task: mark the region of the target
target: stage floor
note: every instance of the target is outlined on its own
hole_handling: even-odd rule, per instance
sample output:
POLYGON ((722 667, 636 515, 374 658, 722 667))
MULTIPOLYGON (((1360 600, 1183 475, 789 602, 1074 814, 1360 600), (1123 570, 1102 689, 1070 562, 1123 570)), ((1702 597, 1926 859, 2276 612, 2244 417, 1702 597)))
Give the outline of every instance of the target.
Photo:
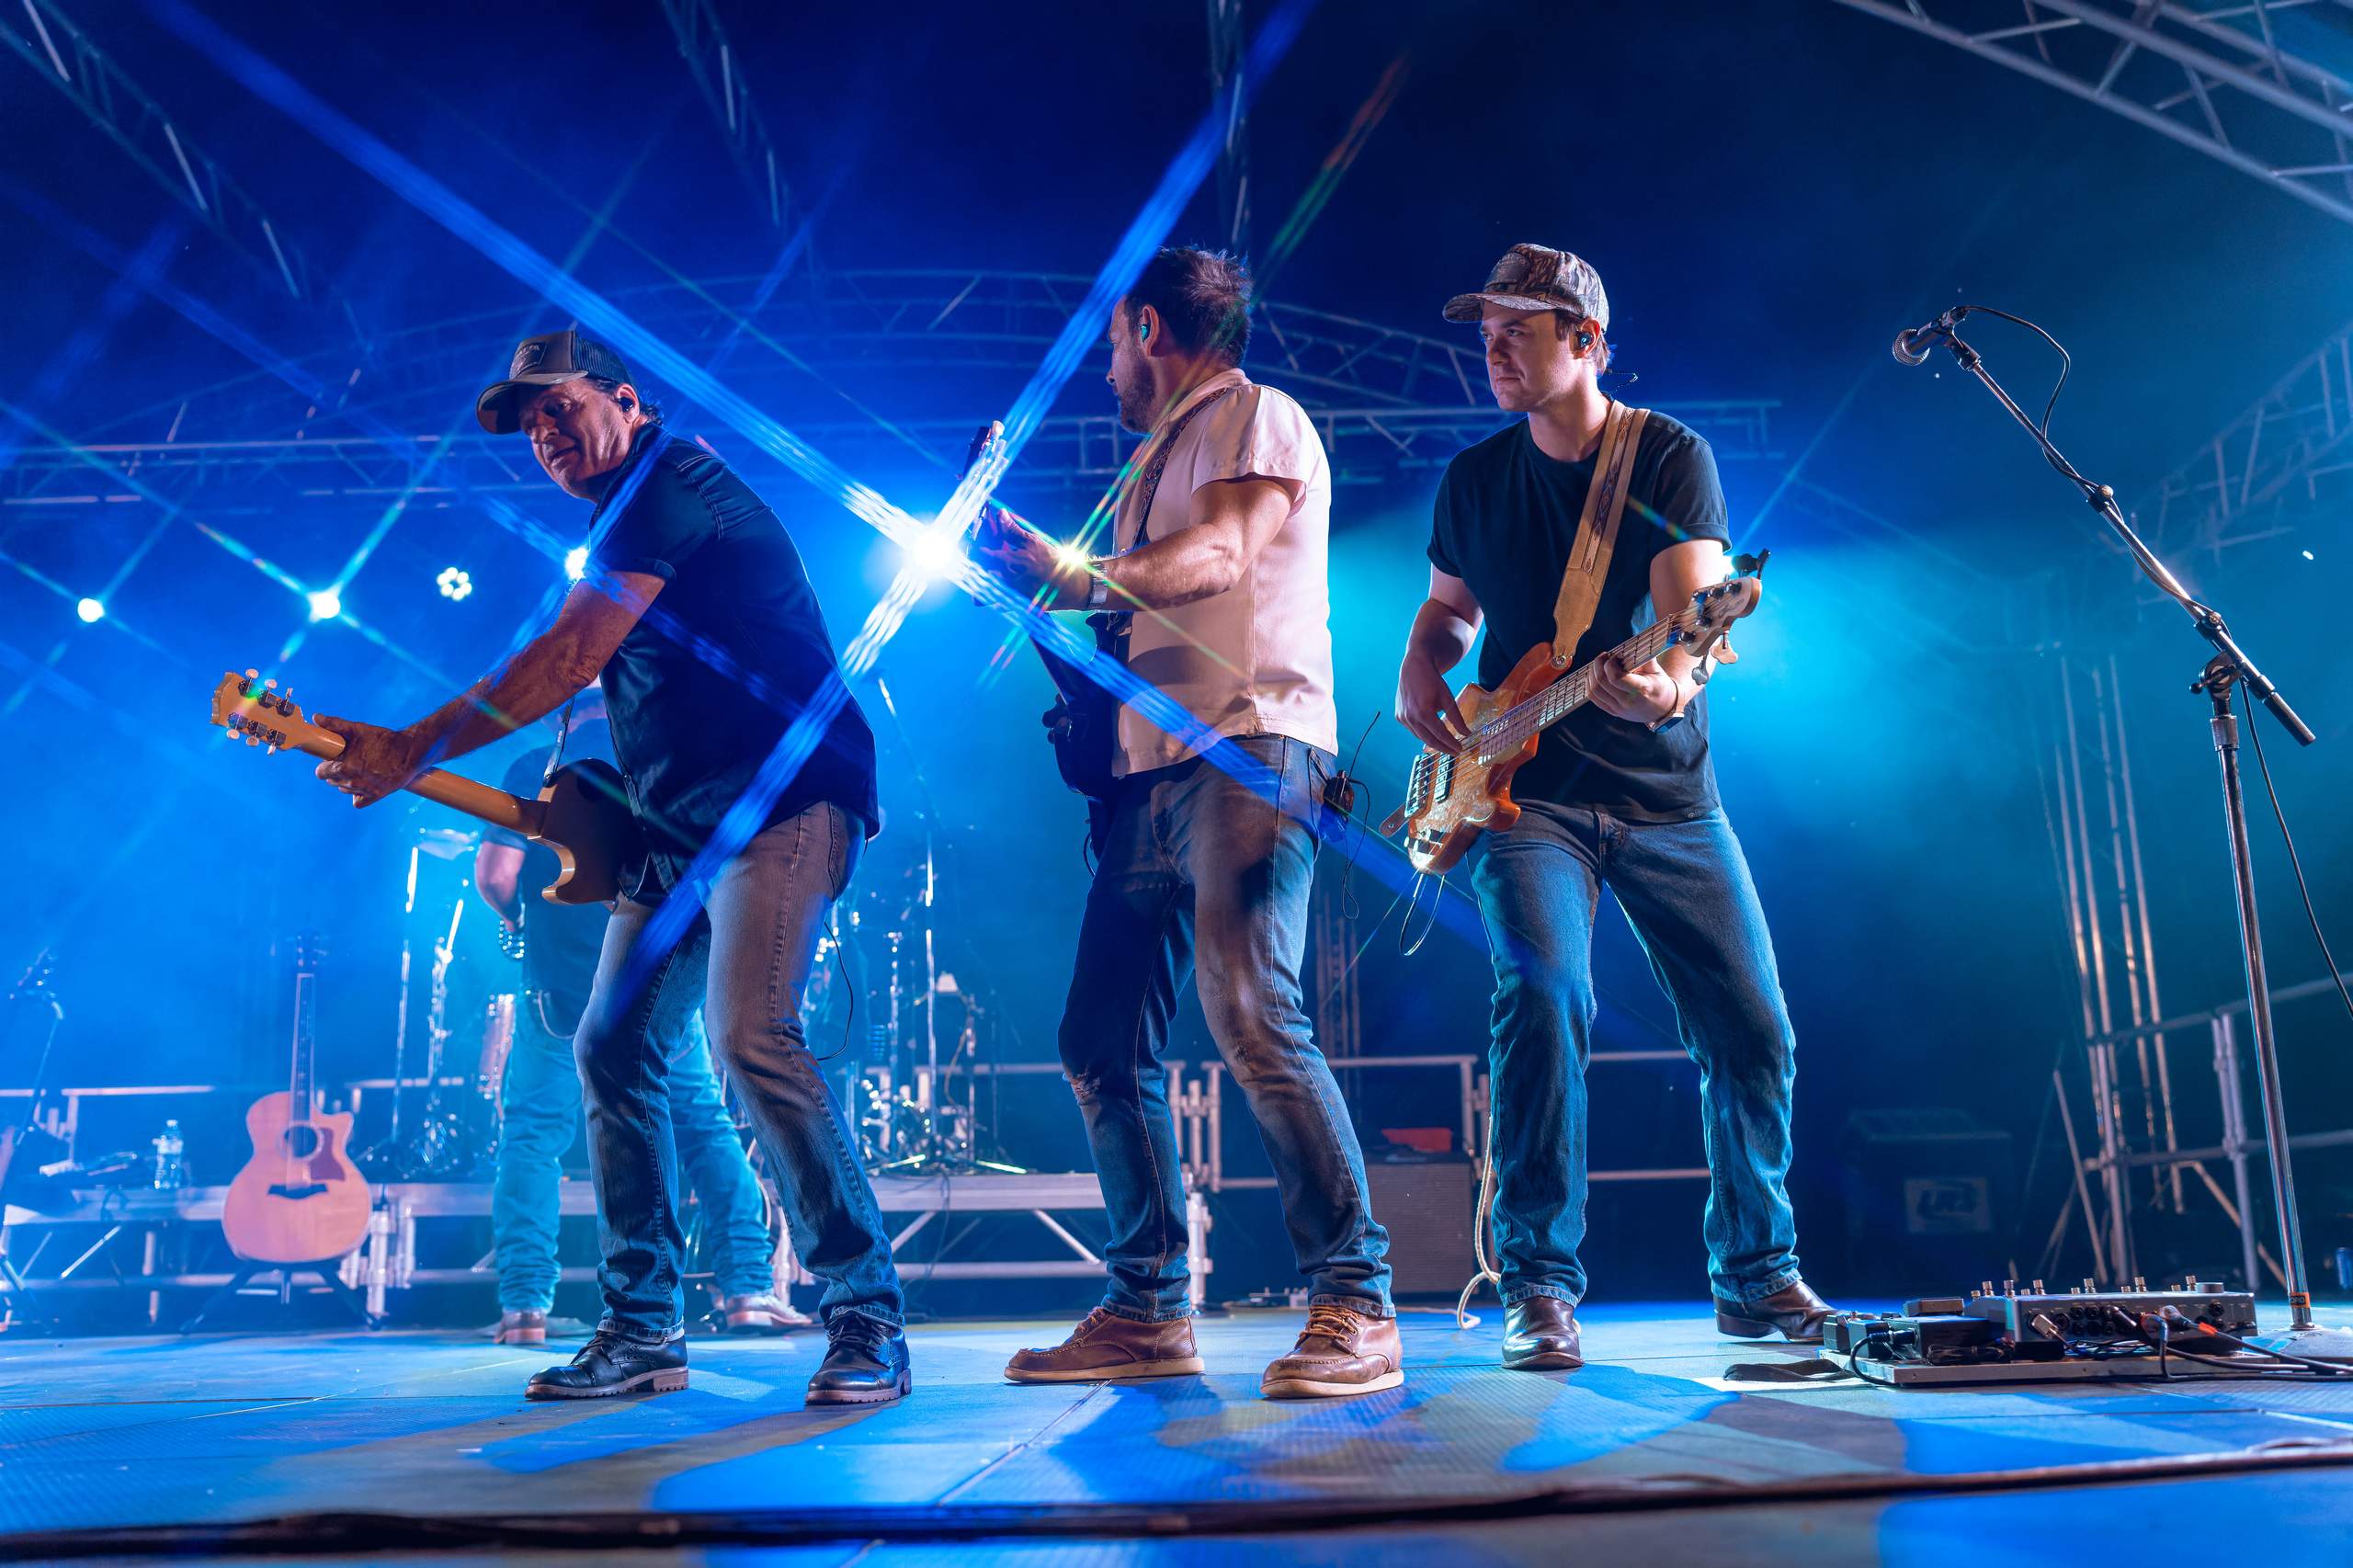
POLYGON ((1573 1374, 1508 1374, 1494 1364, 1499 1314, 1463 1333, 1445 1316, 1408 1315, 1406 1386, 1359 1400, 1272 1404, 1256 1397, 1256 1374, 1297 1330, 1297 1312, 1245 1313, 1201 1324, 1208 1375, 1121 1385, 1009 1387, 998 1374, 1012 1347, 1056 1339, 1065 1324, 949 1323, 914 1330, 915 1396, 884 1410, 803 1410, 801 1388, 818 1354, 815 1339, 693 1341, 690 1389, 645 1399, 538 1405, 519 1397, 524 1378, 573 1346, 518 1352, 460 1335, 415 1332, 0 1341, 0 1556, 51 1558, 61 1548, 21 1532, 243 1521, 324 1512, 388 1513, 449 1521, 446 1539, 369 1525, 363 1538, 394 1556, 473 1562, 483 1516, 536 1515, 593 1527, 561 1553, 570 1562, 654 1551, 633 1517, 647 1509, 708 1519, 753 1510, 840 1524, 842 1538, 778 1549, 717 1544, 658 1552, 665 1562, 902 1564, 991 1562, 2061 1562, 2353 1561, 2353 1469, 2331 1468, 1960 1494, 1734 1502, 1727 1488, 1829 1477, 1870 1482, 2353 1440, 2353 1387, 2212 1382, 1903 1393, 1859 1385, 1725 1387, 1727 1366, 1803 1355, 1720 1340, 1691 1307, 1587 1307, 1588 1368, 1573 1374), (1057 1504, 1135 1505, 1139 1528, 1170 1533, 1184 1516, 1228 1533, 1128 1542, 1052 1535, 1058 1522, 1023 1511, 1057 1504), (1376 1507, 1420 1500, 1466 1504, 1445 1517, 1285 1530, 1276 1516, 1209 1518, 1236 1506, 1376 1507), (1606 1510, 1531 1517, 1512 1499, 1556 1487, 1608 1489, 1606 1510), (1665 1506, 1628 1506, 1631 1488, 1657 1491, 1665 1506))

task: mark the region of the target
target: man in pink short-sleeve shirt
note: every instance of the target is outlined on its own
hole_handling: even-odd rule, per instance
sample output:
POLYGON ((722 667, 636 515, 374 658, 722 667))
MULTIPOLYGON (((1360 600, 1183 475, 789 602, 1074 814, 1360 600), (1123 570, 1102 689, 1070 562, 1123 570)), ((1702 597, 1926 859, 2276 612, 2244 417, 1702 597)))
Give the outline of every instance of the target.
POLYGON ((1264 1134, 1300 1267, 1311 1282, 1309 1318, 1294 1349, 1267 1368, 1260 1387, 1269 1398, 1355 1395, 1397 1386, 1403 1380, 1383 1231, 1371 1216, 1359 1143, 1328 1064, 1313 1042, 1300 983, 1318 823, 1336 750, 1326 570, 1331 476, 1316 430, 1292 398, 1250 381, 1241 368, 1249 331, 1249 280, 1240 263, 1222 254, 1173 246, 1158 253, 1111 314, 1109 378, 1126 429, 1150 437, 1131 468, 1109 557, 1082 562, 1032 532, 997 528, 982 559, 1021 589, 1048 589, 1054 608, 1127 612, 1129 667, 1186 710, 1195 725, 1171 734, 1130 707, 1120 710, 1108 810, 1059 1040, 1063 1064, 1086 1125, 1110 1222, 1106 1300, 1059 1346, 1018 1352, 1006 1370, 1013 1382, 1083 1381, 1197 1373, 1205 1368, 1192 1335, 1182 1167, 1162 1058, 1178 993, 1194 972, 1206 1022, 1264 1134))

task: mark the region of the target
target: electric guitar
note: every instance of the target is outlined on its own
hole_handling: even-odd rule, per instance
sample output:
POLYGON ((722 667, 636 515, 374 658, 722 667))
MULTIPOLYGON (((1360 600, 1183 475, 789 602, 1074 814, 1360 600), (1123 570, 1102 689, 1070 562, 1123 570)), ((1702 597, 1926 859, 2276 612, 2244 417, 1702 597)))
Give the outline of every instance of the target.
MULTIPOLYGON (((1067 788, 1086 799, 1098 839, 1108 818, 1108 804, 1117 783, 1113 772, 1120 700, 1083 673, 1079 667, 1033 635, 1030 639, 1056 691, 1056 703, 1042 716, 1059 773, 1067 788)), ((1098 653, 1117 658, 1122 618, 1106 612, 1087 617, 1098 653)), ((980 426, 969 447, 965 469, 968 473, 1004 437, 1002 421, 980 426)), ((974 532, 981 540, 1021 527, 992 502, 983 506, 974 532)))
POLYGON ((342 1257, 358 1245, 366 1232, 373 1201, 369 1187, 347 1152, 353 1117, 320 1112, 313 1080, 316 984, 320 949, 316 938, 303 936, 295 944, 296 993, 290 1089, 265 1096, 247 1111, 246 1123, 255 1153, 233 1179, 223 1199, 222 1225, 232 1251, 248 1261, 290 1265, 319 1263, 342 1257))
MULTIPOLYGON (((569 904, 608 903, 621 892, 620 877, 642 853, 642 838, 627 804, 619 771, 599 760, 588 759, 563 766, 533 801, 437 768, 423 774, 404 787, 410 791, 554 850, 562 868, 559 877, 541 894, 551 903, 569 904)), ((292 749, 330 761, 343 755, 344 738, 310 722, 290 697, 249 669, 244 676, 226 674, 213 693, 210 722, 273 752, 292 749)))
MULTIPOLYGON (((1508 792, 1512 775, 1536 756, 1541 732, 1589 701, 1598 673, 1599 658, 1563 676, 1554 663, 1552 643, 1539 642, 1492 692, 1472 684, 1459 693, 1458 711, 1471 743, 1457 752, 1425 747, 1411 767, 1406 801, 1381 827, 1384 837, 1404 829, 1407 858, 1417 871, 1442 875, 1459 864, 1482 831, 1508 831, 1522 812, 1508 792)), ((1752 613, 1761 597, 1760 573, 1766 557, 1759 555, 1746 575, 1699 591, 1682 613, 1655 622, 1609 652, 1626 669, 1640 667, 1672 647, 1729 665, 1737 659, 1725 640, 1733 622, 1752 613)))

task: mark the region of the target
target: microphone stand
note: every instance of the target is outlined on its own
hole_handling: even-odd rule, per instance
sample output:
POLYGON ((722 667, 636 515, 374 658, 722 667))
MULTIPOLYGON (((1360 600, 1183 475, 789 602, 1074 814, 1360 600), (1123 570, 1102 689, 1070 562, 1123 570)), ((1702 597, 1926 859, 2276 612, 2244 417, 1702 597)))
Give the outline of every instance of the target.
POLYGON ((2248 1337, 2252 1345, 2312 1359, 2353 1362, 2353 1330, 2321 1327, 2313 1316, 2251 859, 2243 786, 2238 761, 2239 732, 2232 698, 2239 687, 2266 708, 2301 745, 2311 745, 2317 737, 2234 640, 2220 612, 2193 597, 2132 528, 2116 504, 2112 487, 2086 479, 2052 444, 2043 431, 2004 389, 1954 327, 1973 307, 1959 306, 1946 312, 1915 342, 1939 341, 2034 440, 2053 467, 2075 484, 2150 581, 2185 610, 2196 631, 2215 651, 2188 689, 2210 699, 2210 735, 2219 760, 2248 998, 2290 1322, 2285 1333, 2248 1337))

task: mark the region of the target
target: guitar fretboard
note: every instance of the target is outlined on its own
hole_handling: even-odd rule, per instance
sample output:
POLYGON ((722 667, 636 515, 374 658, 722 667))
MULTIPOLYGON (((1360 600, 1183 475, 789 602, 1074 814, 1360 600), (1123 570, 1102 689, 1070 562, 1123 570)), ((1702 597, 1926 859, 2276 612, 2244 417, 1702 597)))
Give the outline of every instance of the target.
MULTIPOLYGON (((1490 720, 1472 735, 1472 746, 1483 762, 1491 762, 1518 750, 1530 736, 1555 722, 1589 700, 1598 674, 1597 659, 1534 696, 1490 720)), ((1656 622, 1610 651, 1627 669, 1636 668, 1658 657, 1685 632, 1680 618, 1656 622)))

